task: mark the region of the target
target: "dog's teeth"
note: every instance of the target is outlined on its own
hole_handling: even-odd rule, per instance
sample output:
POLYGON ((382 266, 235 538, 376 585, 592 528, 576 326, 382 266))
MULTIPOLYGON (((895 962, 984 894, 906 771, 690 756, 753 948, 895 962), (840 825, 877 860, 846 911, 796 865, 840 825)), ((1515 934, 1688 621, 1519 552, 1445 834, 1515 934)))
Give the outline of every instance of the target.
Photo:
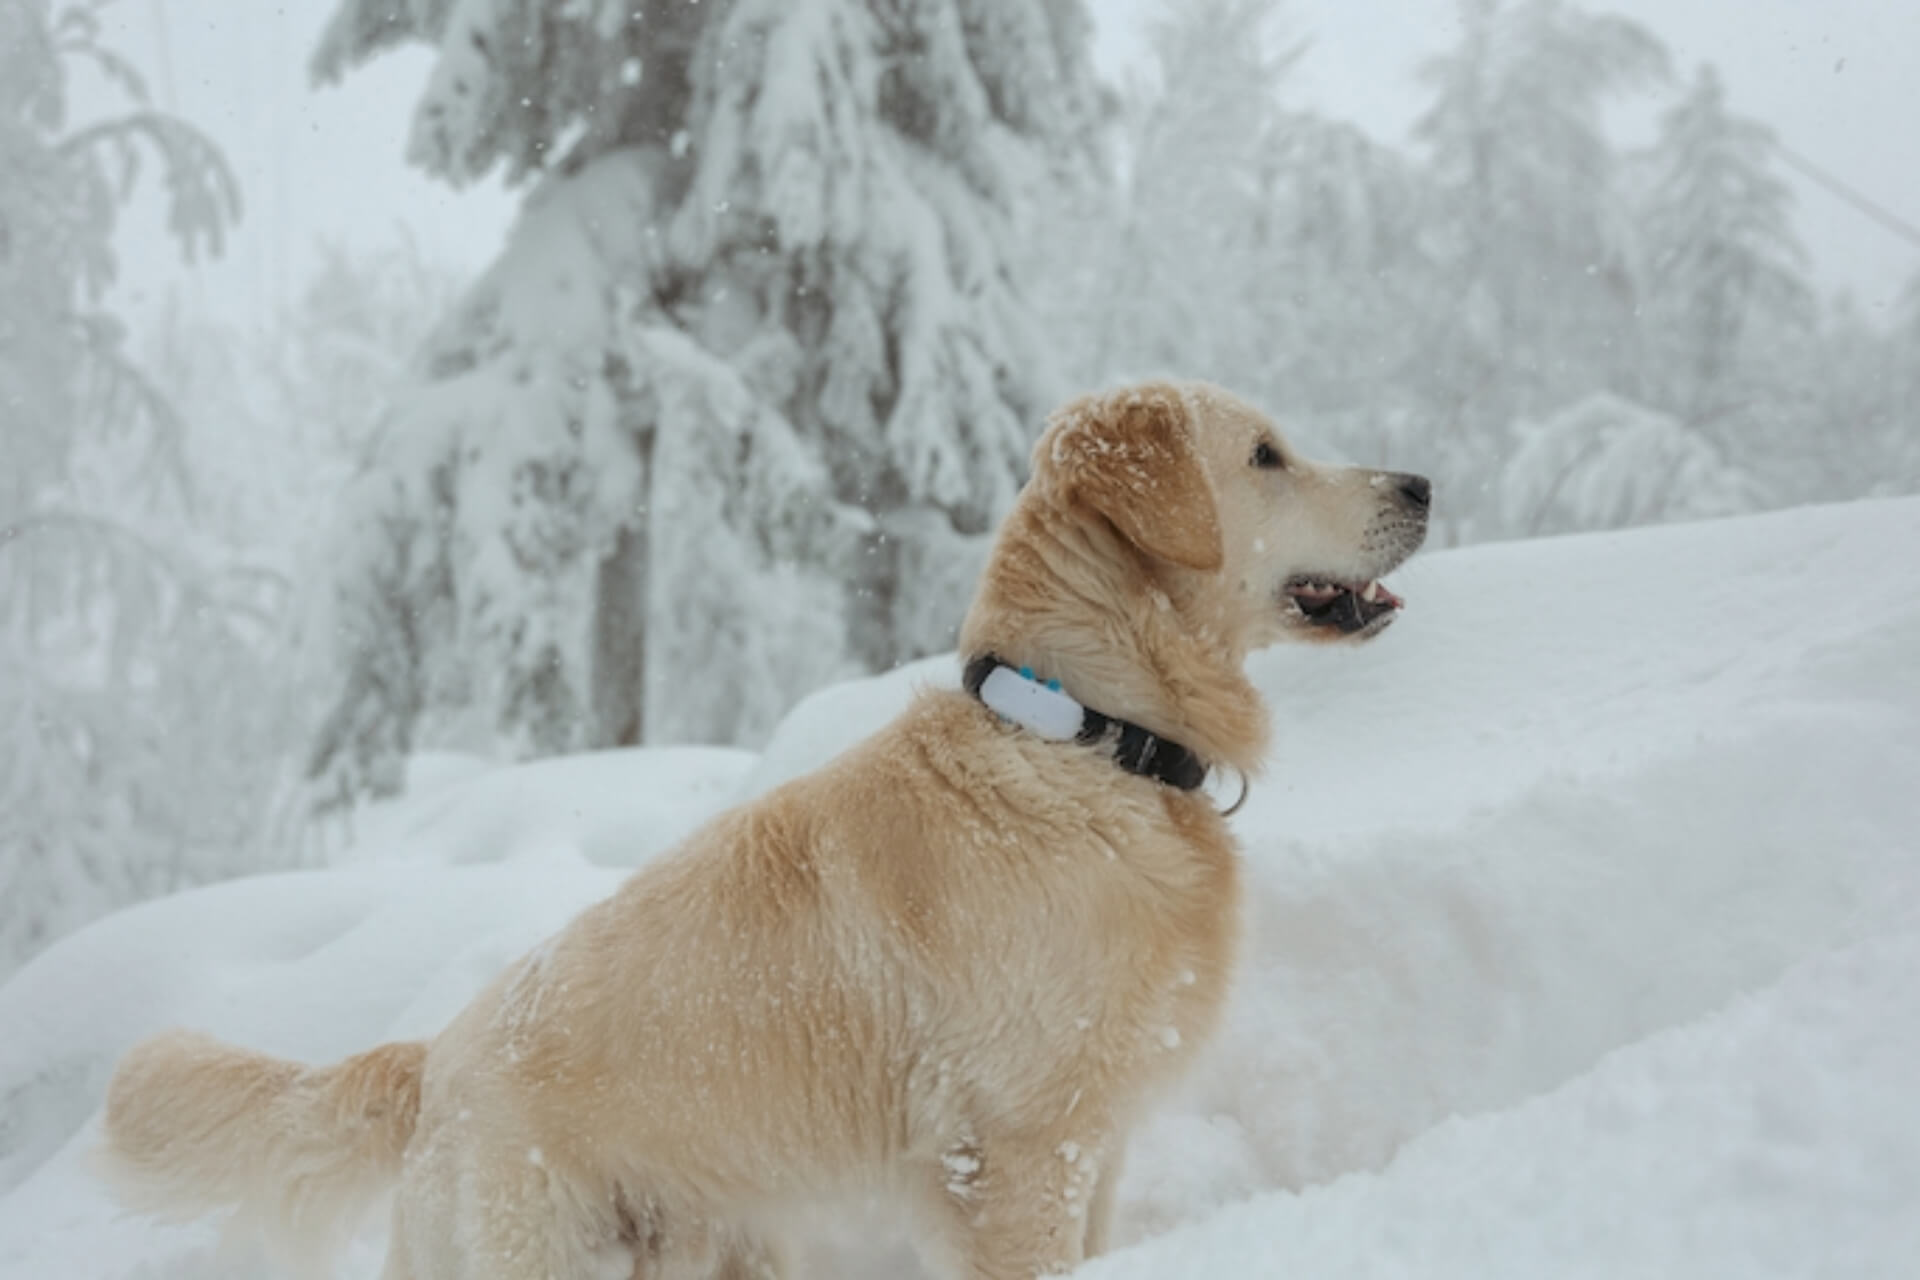
POLYGON ((1362 599, 1369 603, 1375 602, 1380 588, 1378 581, 1369 581, 1362 593, 1362 599))

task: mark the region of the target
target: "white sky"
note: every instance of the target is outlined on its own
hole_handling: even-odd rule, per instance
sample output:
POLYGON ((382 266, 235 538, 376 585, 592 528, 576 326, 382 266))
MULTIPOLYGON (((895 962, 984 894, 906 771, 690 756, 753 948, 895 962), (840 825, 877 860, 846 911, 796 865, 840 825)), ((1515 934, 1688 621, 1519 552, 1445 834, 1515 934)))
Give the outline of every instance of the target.
MULTIPOLYGON (((322 236, 361 245, 390 241, 405 227, 432 255, 466 271, 477 270, 499 246, 514 200, 491 186, 456 193, 415 173, 402 162, 408 118, 432 59, 419 46, 382 57, 331 89, 311 90, 304 66, 334 0, 291 0, 278 4, 180 0, 119 0, 107 10, 110 41, 145 69, 156 98, 208 131, 225 150, 243 185, 247 213, 224 259, 191 271, 180 267, 150 197, 128 214, 122 235, 124 294, 136 304, 181 281, 192 300, 231 320, 261 323, 297 290, 322 236)), ((1683 75, 1704 59, 1720 65, 1734 108, 1770 122, 1789 145, 1912 223, 1920 223, 1920 8, 1918 0, 1592 0, 1643 22, 1671 47, 1683 75)), ((1350 120, 1389 142, 1402 143, 1420 104, 1411 69, 1453 39, 1455 0, 1289 0, 1291 32, 1313 41, 1289 92, 1290 101, 1350 120)), ((1920 265, 1920 252, 1815 186, 1789 173, 1799 195, 1799 221, 1822 285, 1848 288, 1870 314, 1884 310, 1920 265)), ((1099 26, 1097 57, 1109 74, 1146 62, 1145 18, 1165 0, 1089 0, 1099 26)))

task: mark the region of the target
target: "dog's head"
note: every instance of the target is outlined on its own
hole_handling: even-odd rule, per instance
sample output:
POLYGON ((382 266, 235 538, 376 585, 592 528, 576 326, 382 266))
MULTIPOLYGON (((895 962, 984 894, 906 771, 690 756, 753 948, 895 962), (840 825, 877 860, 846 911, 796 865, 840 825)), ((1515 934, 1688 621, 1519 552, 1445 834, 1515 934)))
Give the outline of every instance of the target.
POLYGON ((1110 528, 1141 558, 1170 601, 1240 654, 1287 638, 1363 640, 1377 634, 1391 622, 1404 602, 1378 582, 1419 548, 1426 534, 1431 494, 1428 480, 1408 474, 1316 464, 1298 455, 1264 415, 1224 390, 1203 384, 1151 384, 1079 399, 1055 413, 1034 452, 1034 484, 1053 504, 1110 528))

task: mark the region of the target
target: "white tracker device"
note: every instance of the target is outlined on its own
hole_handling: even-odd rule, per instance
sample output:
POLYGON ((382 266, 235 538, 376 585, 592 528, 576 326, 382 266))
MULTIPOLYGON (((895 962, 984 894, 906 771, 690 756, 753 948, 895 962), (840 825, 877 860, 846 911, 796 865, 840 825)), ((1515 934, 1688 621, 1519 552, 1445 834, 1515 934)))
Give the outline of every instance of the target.
POLYGON ((1083 706, 1065 693, 1022 675, 1010 667, 999 666, 989 673, 981 686, 979 696, 987 706, 1002 716, 1049 740, 1070 742, 1080 734, 1084 718, 1083 706))

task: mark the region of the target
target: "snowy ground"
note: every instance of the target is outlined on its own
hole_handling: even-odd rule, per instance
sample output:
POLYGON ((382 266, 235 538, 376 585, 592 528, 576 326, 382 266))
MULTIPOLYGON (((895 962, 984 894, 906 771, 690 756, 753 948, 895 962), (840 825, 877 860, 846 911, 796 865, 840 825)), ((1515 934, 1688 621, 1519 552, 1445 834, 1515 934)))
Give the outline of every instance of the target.
MULTIPOLYGON (((1095 1277, 1913 1276, 1920 1267, 1920 499, 1430 555, 1396 576, 1410 614, 1368 650, 1276 650, 1254 664, 1278 728, 1274 764, 1240 816, 1252 883, 1249 951, 1227 1031, 1191 1084, 1139 1135, 1122 1193, 1123 1251, 1087 1269, 1095 1277)), ((499 967, 710 811, 807 766, 890 715, 911 682, 955 678, 945 660, 820 694, 796 710, 765 752, 635 751, 498 771, 440 761, 418 795, 384 813, 337 869, 232 882, 122 912, 55 946, 0 989, 0 1278, 159 1279, 258 1275, 246 1261, 214 1259, 205 1227, 160 1227, 118 1216, 81 1167, 111 1058, 140 1034, 180 1021, 287 1055, 334 1058, 383 1039, 429 1034, 499 967)), ((857 1259, 838 1243, 833 1274, 912 1274, 896 1250, 857 1259)), ((380 1243, 373 1225, 349 1262, 371 1276, 380 1243)))

